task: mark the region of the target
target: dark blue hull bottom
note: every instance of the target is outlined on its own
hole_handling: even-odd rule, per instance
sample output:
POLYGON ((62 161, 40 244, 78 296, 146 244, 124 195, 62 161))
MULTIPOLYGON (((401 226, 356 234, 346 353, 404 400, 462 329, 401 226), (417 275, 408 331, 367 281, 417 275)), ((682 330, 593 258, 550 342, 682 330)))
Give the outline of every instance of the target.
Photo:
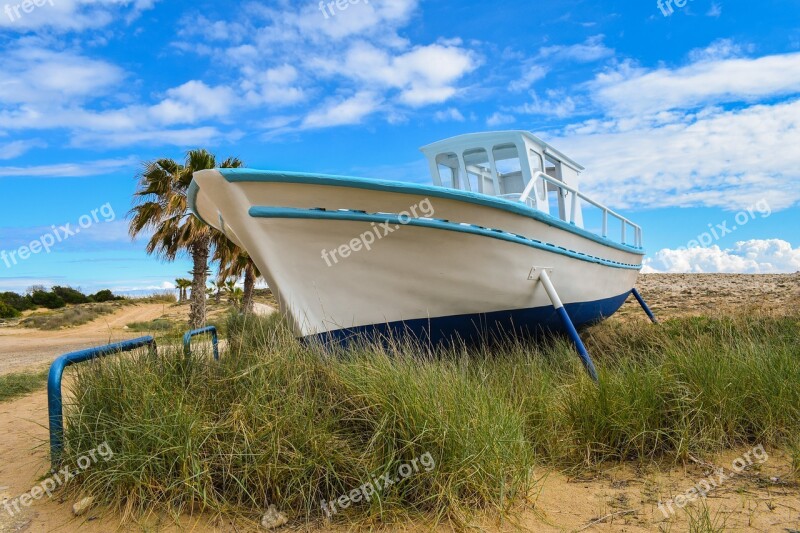
MULTIPOLYGON (((543 334, 566 334, 563 323, 553 306, 535 308, 478 314, 461 315, 378 324, 337 330, 318 335, 307 337, 306 341, 346 345, 357 340, 377 340, 410 338, 433 345, 459 341, 469 344, 513 338, 528 338, 537 337, 543 334)), ((626 293, 618 296, 598 301, 566 304, 565 308, 577 329, 595 324, 611 316, 624 304, 630 293, 626 293)))

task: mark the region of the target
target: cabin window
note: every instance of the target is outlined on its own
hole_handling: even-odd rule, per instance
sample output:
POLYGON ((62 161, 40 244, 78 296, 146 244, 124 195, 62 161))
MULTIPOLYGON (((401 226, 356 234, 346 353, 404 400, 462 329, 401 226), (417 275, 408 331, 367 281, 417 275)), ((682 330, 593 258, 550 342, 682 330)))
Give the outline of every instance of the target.
POLYGON ((464 161, 468 177, 471 192, 479 192, 490 195, 494 195, 495 191, 493 175, 487 150, 482 148, 469 150, 464 152, 464 161))
POLYGON ((522 194, 525 188, 525 184, 522 169, 522 163, 518 149, 515 144, 506 144, 493 147, 493 152, 501 190, 501 194, 505 195, 516 194, 522 194))
POLYGON ((459 188, 459 163, 457 155, 454 153, 445 153, 437 156, 436 161, 440 178, 443 186, 445 187, 457 189, 459 188))

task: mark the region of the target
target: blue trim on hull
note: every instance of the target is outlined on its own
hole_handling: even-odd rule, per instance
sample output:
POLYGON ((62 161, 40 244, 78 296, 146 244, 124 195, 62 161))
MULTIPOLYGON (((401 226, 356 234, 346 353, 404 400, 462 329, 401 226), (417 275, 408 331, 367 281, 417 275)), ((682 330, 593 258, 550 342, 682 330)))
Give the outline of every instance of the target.
MULTIPOLYGON (((384 180, 376 180, 343 176, 289 172, 264 171, 238 168, 239 169, 217 169, 229 183, 263 182, 282 183, 294 183, 351 188, 416 195, 453 200, 497 209, 523 216, 572 233, 609 247, 619 250, 644 256, 646 252, 641 248, 615 242, 519 202, 515 202, 502 198, 471 192, 426 185, 384 180)), ((193 207, 193 212, 198 213, 193 207)))
POLYGON ((405 218, 399 215, 386 213, 371 214, 355 211, 328 211, 320 209, 306 209, 263 207, 256 206, 249 210, 250 216, 256 218, 351 221, 378 224, 386 223, 399 227, 403 225, 463 233, 492 238, 526 246, 576 259, 609 267, 634 270, 640 270, 643 266, 614 261, 593 256, 540 241, 499 230, 468 224, 459 224, 439 219, 415 218, 405 218))
MULTIPOLYGON (((526 309, 503 311, 481 314, 472 314, 403 321, 336 330, 303 338, 305 341, 344 345, 361 340, 378 340, 390 338, 410 338, 435 345, 461 340, 469 344, 480 342, 501 340, 511 337, 536 338, 543 334, 569 334, 557 310, 551 306, 526 309)), ((597 301, 566 304, 565 309, 577 329, 597 323, 614 314, 627 301, 630 291, 618 296, 597 301)))

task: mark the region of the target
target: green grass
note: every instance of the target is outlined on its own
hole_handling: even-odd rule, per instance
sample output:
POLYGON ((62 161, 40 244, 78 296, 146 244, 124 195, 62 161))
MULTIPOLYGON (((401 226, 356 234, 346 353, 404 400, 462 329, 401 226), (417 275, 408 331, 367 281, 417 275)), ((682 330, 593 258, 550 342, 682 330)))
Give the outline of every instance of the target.
POLYGON ((67 408, 67 455, 73 459, 107 440, 115 454, 111 461, 97 465, 79 477, 74 490, 97 495, 103 502, 138 514, 156 510, 178 513, 203 510, 257 517, 270 502, 300 521, 321 518, 320 500, 333 500, 379 475, 430 452, 437 467, 386 489, 377 499, 351 507, 336 517, 339 522, 364 524, 421 516, 463 524, 479 509, 504 512, 532 490, 533 466, 577 469, 625 459, 642 463, 685 460, 690 453, 707 453, 741 445, 792 446, 800 432, 800 322, 797 317, 737 316, 674 320, 659 326, 608 322, 584 334, 600 371, 599 387, 587 378, 570 346, 562 341, 540 344, 511 341, 502 347, 443 350, 431 353, 416 345, 364 346, 334 353, 301 344, 275 319, 240 318, 228 325, 229 347, 218 365, 199 349, 188 363, 178 347, 164 347, 157 358, 144 355, 111 359, 78 368, 73 392, 80 405, 67 408))
POLYGON ((47 375, 47 371, 32 373, 14 373, 0 376, 0 402, 5 402, 41 389, 46 386, 47 375))
POLYGON ((157 319, 147 322, 136 322, 127 324, 128 329, 133 332, 144 332, 148 333, 153 332, 166 332, 181 327, 178 323, 165 319, 157 319))

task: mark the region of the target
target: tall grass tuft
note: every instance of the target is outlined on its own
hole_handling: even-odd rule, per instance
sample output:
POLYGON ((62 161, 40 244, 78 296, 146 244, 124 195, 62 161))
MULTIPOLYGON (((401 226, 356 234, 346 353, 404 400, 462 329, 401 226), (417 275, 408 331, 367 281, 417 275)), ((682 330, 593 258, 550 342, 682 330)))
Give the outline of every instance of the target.
POLYGON ((433 351, 410 342, 365 343, 342 351, 297 342, 279 319, 236 318, 227 325, 228 349, 218 364, 201 351, 187 361, 178 347, 163 347, 158 356, 119 357, 78 367, 67 417, 67 461, 107 441, 114 453, 114 458, 82 473, 75 488, 136 515, 155 509, 179 513, 201 510, 257 516, 271 503, 300 521, 324 518, 321 501, 329 502, 429 452, 437 466, 384 489, 374 499, 341 510, 334 520, 366 522, 389 521, 413 515, 465 524, 477 508, 504 512, 531 491, 533 465, 578 468, 608 461, 668 461, 739 445, 791 446, 800 432, 800 342, 798 317, 741 315, 673 320, 658 327, 610 322, 590 330, 584 335, 601 371, 599 386, 587 378, 570 346, 561 339, 539 344, 510 340, 496 347, 455 347, 433 351))

